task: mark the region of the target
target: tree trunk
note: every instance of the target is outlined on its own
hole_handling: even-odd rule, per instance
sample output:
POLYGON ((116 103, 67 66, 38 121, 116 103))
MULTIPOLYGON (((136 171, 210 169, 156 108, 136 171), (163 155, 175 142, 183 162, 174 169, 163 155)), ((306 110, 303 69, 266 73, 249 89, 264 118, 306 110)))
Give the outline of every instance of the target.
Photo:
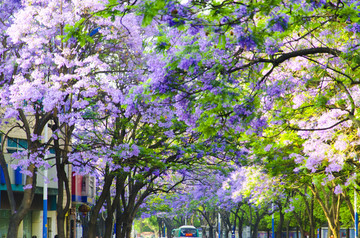
POLYGON ((111 214, 110 216, 109 214, 105 220, 105 229, 104 238, 111 238, 113 233, 113 215, 111 214))
POLYGON ((209 238, 214 238, 214 230, 213 226, 209 225, 209 238))
POLYGON ((256 213, 256 217, 255 221, 252 225, 251 227, 250 225, 251 229, 251 238, 257 238, 258 236, 258 228, 260 221, 262 218, 263 217, 258 215, 260 214, 257 212, 256 213))
POLYGON ((165 218, 163 219, 166 227, 166 236, 169 238, 171 237, 171 233, 172 231, 175 227, 172 221, 173 221, 173 219, 169 219, 165 218))
POLYGON ((105 221, 105 237, 109 238, 112 237, 113 232, 114 220, 114 214, 116 210, 116 220, 117 224, 119 224, 117 218, 121 210, 120 201, 120 196, 122 192, 124 189, 124 185, 126 178, 126 176, 120 176, 120 175, 116 177, 116 193, 115 197, 112 198, 109 193, 107 197, 107 213, 108 215, 105 221))
MULTIPOLYGON (((131 238, 131 234, 133 219, 133 217, 129 214, 122 213, 120 224, 117 224, 117 230, 119 233, 117 231, 117 237, 118 238, 131 238), (119 235, 120 233, 120 236, 118 236, 119 235)), ((159 235, 161 234, 160 232, 159 235)))
POLYGON ((111 199, 110 192, 107 197, 106 203, 107 215, 107 216, 105 220, 105 231, 104 238, 111 238, 113 233, 113 216, 114 210, 111 201, 111 199))
POLYGON ((57 234, 59 238, 65 238, 65 231, 66 215, 69 210, 70 206, 70 195, 69 182, 66 178, 67 181, 66 181, 58 175, 58 191, 57 212, 57 229, 58 233, 57 234), (64 183, 66 183, 65 187, 66 193, 66 203, 65 207, 63 207, 64 193, 64 183))
POLYGON ((250 225, 251 229, 251 237, 253 238, 257 238, 258 236, 258 231, 260 222, 264 217, 267 213, 268 215, 267 209, 263 209, 261 213, 259 211, 255 211, 255 215, 256 215, 254 220, 256 221, 253 221, 251 227, 250 225))
POLYGON ((277 232, 277 236, 278 238, 282 238, 282 231, 284 220, 284 215, 282 211, 282 207, 280 203, 278 206, 279 208, 279 218, 280 218, 278 222, 277 232))
POLYGON ((16 217, 12 216, 11 215, 10 220, 8 231, 8 236, 6 237, 11 238, 17 238, 18 234, 18 232, 19 226, 22 220, 19 216, 16 217))
MULTIPOLYGON (((296 232, 297 238, 300 238, 299 233, 299 227, 297 226, 296 228, 296 232)), ((301 236, 302 236, 302 235, 301 234, 301 236)))
POLYGON ((225 233, 223 238, 229 238, 229 234, 228 236, 229 232, 229 228, 228 230, 227 226, 224 226, 224 231, 225 233))
POLYGON ((311 197, 311 202, 309 206, 309 213, 308 211, 309 215, 307 216, 309 216, 310 234, 310 238, 316 238, 316 226, 314 216, 314 196, 311 197))
POLYGON ((29 210, 31 206, 34 197, 36 184, 36 180, 37 176, 36 173, 36 169, 34 165, 30 165, 27 169, 34 176, 26 176, 26 183, 24 184, 28 184, 32 185, 32 189, 25 189, 23 198, 19 208, 17 209, 16 213, 13 213, 10 218, 7 237, 10 238, 17 238, 18 236, 18 229, 21 222, 29 210))
POLYGON ((242 217, 238 216, 238 222, 239 220, 238 227, 238 238, 242 238, 243 223, 243 215, 242 217))
POLYGON ((104 203, 106 199, 108 193, 110 193, 110 188, 112 184, 114 177, 114 176, 110 174, 106 174, 108 175, 105 175, 105 179, 104 183, 103 190, 99 198, 96 202, 96 203, 91 212, 87 237, 90 238, 96 238, 96 227, 98 215, 100 214, 100 210, 104 203))
POLYGON ((291 220, 289 219, 286 224, 286 238, 287 238, 291 237, 289 236, 290 232, 290 224, 291 220))
POLYGON ((340 222, 339 218, 340 212, 340 206, 342 201, 342 197, 344 197, 340 194, 335 194, 334 191, 334 185, 327 187, 330 191, 326 191, 322 186, 323 197, 320 196, 320 192, 316 186, 317 185, 312 185, 314 186, 309 186, 320 205, 324 213, 328 223, 329 230, 328 234, 332 234, 334 238, 339 238, 340 232, 340 222))
MULTIPOLYGON (((61 162, 62 159, 64 160, 60 154, 60 150, 56 150, 56 165, 58 181, 58 190, 57 213, 57 229, 58 233, 57 234, 59 238, 65 238, 66 236, 65 231, 66 215, 68 212, 70 208, 71 197, 70 192, 69 182, 69 178, 65 171, 65 164, 61 162), (64 195, 64 189, 65 187, 66 196, 66 200, 65 207, 63 207, 64 195)), ((56 142, 55 140, 55 147, 59 145, 58 141, 56 142)))

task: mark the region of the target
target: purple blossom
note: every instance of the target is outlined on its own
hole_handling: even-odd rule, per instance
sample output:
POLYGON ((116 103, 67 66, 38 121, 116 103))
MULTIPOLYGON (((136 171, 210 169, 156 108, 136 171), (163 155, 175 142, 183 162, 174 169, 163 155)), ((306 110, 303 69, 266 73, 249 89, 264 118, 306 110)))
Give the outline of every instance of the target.
POLYGON ((188 71, 190 67, 196 65, 198 61, 195 58, 191 57, 189 58, 183 58, 181 59, 179 65, 178 63, 178 68, 183 70, 188 71))
POLYGON ((32 189, 32 184, 28 184, 24 186, 23 187, 24 190, 31 189, 32 189))
POLYGON ((280 14, 279 15, 275 15, 269 22, 269 27, 271 31, 278 32, 284 32, 288 27, 289 16, 288 15, 280 14))
POLYGON ((279 51, 279 49, 281 46, 275 39, 271 38, 267 38, 265 41, 265 52, 270 55, 273 55, 279 51))
POLYGON ((236 10, 235 8, 234 15, 237 16, 239 18, 241 18, 248 15, 248 11, 246 6, 238 4, 240 5, 237 6, 239 6, 236 10))
POLYGON ((346 140, 345 136, 341 135, 343 136, 339 136, 339 137, 336 141, 334 145, 335 149, 340 150, 338 151, 343 151, 347 149, 348 145, 347 141, 346 140))
POLYGON ((134 144, 131 146, 132 150, 132 155, 134 156, 138 156, 140 152, 140 151, 137 145, 134 144))
POLYGON ((360 23, 356 22, 358 23, 354 23, 351 25, 347 26, 347 30, 351 31, 349 32, 359 33, 360 31, 360 23))
POLYGON ((164 132, 164 133, 167 137, 172 138, 176 137, 175 136, 174 132, 171 130, 167 131, 164 132))
POLYGON ((246 50, 251 50, 255 48, 256 46, 256 44, 252 36, 248 34, 241 34, 238 38, 238 45, 242 48, 246 50))
POLYGON ((339 185, 337 185, 334 190, 334 193, 337 195, 341 194, 343 191, 341 186, 339 185))
POLYGON ((226 24, 229 20, 230 19, 226 16, 224 17, 220 20, 221 25, 222 24, 226 24))
POLYGON ((252 128, 258 131, 260 130, 261 131, 269 126, 268 125, 266 118, 259 118, 254 120, 250 123, 252 127, 252 128))
POLYGON ((271 147, 272 149, 272 144, 268 144, 264 149, 266 152, 270 151, 271 147))

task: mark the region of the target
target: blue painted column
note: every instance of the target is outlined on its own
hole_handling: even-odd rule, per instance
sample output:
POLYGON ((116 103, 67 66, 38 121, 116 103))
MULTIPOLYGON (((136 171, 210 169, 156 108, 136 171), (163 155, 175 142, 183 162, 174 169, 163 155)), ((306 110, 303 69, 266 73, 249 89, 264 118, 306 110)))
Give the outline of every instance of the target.
POLYGON ((355 187, 354 190, 354 214, 355 212, 354 216, 355 224, 354 223, 355 227, 355 238, 358 238, 358 219, 357 204, 357 193, 355 187))
POLYGON ((272 238, 275 238, 275 230, 274 215, 274 203, 272 203, 272 238))
MULTIPOLYGON (((45 167, 44 173, 44 177, 43 196, 43 238, 47 238, 47 232, 48 226, 47 222, 48 210, 48 185, 47 183, 48 171, 45 167)), ((46 122, 44 133, 44 142, 47 143, 48 141, 48 125, 46 122)), ((46 159, 46 156, 45 157, 46 159)))
POLYGON ((218 238, 221 238, 221 220, 220 211, 218 214, 218 238))
POLYGON ((47 238, 47 210, 48 203, 47 198, 47 191, 46 194, 44 192, 43 205, 43 238, 47 238))

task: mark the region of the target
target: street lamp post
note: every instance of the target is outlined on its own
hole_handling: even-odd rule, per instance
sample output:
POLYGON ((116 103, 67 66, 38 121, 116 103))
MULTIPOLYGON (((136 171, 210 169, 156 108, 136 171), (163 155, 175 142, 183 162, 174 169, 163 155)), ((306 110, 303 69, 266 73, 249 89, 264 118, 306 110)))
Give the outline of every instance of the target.
POLYGON ((275 228, 274 219, 274 204, 272 201, 272 238, 275 238, 275 229, 274 226, 275 228))
POLYGON ((357 205, 357 194, 355 186, 354 189, 354 215, 355 225, 354 223, 355 227, 355 238, 358 238, 358 220, 357 205))
POLYGON ((218 238, 221 238, 221 220, 220 211, 218 214, 218 238))
MULTIPOLYGON (((48 226, 47 221, 47 217, 48 209, 47 211, 48 203, 48 186, 47 182, 48 172, 47 168, 45 168, 44 173, 44 177, 43 196, 43 238, 47 238, 47 232, 48 226)), ((44 133, 44 142, 47 143, 48 141, 48 123, 46 123, 44 133)), ((46 156, 45 157, 46 159, 46 156)))

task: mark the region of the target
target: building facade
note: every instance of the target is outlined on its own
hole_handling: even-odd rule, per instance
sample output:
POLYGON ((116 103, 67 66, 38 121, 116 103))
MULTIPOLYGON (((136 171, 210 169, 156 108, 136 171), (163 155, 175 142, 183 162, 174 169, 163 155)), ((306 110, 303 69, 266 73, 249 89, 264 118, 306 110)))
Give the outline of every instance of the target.
MULTIPOLYGON (((48 170, 48 177, 44 179, 44 171, 38 169, 37 184, 35 194, 30 210, 20 225, 18 235, 19 238, 38 238, 43 237, 43 196, 45 179, 47 182, 47 235, 48 238, 54 238, 57 233, 56 213, 58 189, 56 176, 57 176, 55 165, 48 170)), ((70 181, 71 183, 72 205, 68 217, 70 226, 69 233, 70 238, 82 237, 83 229, 81 215, 84 215, 77 210, 83 203, 90 207, 95 202, 95 178, 87 176, 83 176, 72 174, 70 170, 71 177, 70 181)), ((11 164, 16 162, 12 159, 11 154, 15 152, 27 149, 27 141, 18 134, 14 133, 4 142, 6 147, 5 154, 5 159, 9 165, 7 169, 11 180, 11 184, 15 199, 17 205, 21 203, 24 191, 25 179, 25 175, 20 172, 20 169, 12 169, 11 164)), ((0 238, 6 238, 7 231, 9 225, 10 207, 5 180, 4 171, 0 166, 0 238)), ((0 143, 4 138, 0 136, 0 143)))

